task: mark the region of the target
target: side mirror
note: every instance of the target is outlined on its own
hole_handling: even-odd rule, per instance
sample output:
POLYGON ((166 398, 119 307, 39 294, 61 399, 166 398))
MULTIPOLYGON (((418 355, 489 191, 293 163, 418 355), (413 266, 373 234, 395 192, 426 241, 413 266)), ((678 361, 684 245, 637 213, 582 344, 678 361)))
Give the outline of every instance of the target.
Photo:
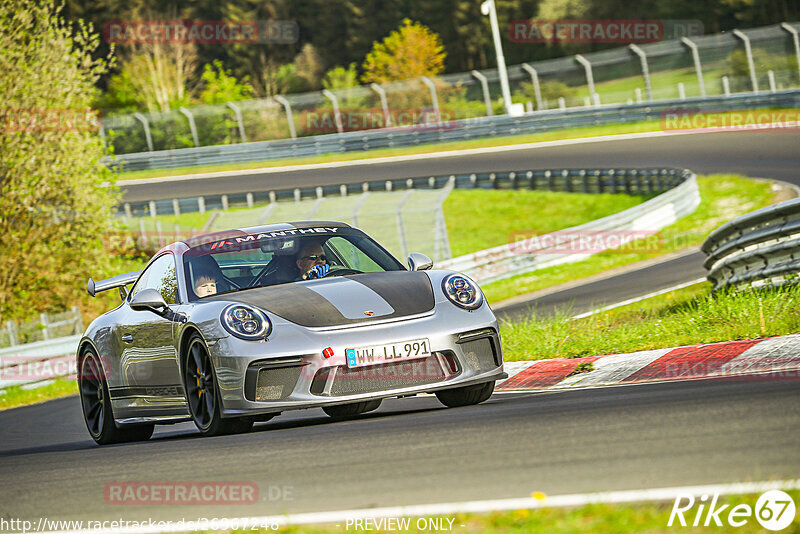
POLYGON ((137 293, 130 301, 130 306, 133 310, 142 311, 151 311, 159 315, 163 315, 168 308, 167 304, 161 294, 156 289, 148 288, 137 293))
POLYGON ((408 263, 410 271, 418 271, 429 270, 433 267, 433 263, 431 259, 427 256, 423 254, 414 252, 416 253, 411 253, 408 257, 408 263))

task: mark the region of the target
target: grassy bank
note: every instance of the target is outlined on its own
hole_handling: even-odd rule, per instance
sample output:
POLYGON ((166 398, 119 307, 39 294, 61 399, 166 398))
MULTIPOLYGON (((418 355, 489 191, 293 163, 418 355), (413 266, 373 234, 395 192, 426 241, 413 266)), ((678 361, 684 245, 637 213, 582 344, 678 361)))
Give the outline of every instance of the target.
MULTIPOLYGON (((664 126, 659 120, 625 124, 616 124, 567 129, 548 132, 516 135, 454 142, 425 144, 417 146, 335 154, 253 162, 192 167, 175 169, 132 171, 118 173, 118 180, 142 179, 200 173, 266 168, 293 165, 301 165, 347 161, 355 161, 374 158, 434 153, 446 151, 551 141, 621 134, 663 131, 664 126)), ((728 118, 731 112, 706 115, 709 120, 728 118)), ((752 110, 753 114, 759 111, 771 111, 776 112, 797 110, 752 110)), ((744 124, 752 122, 758 123, 760 119, 756 115, 755 120, 744 124)))
POLYGON ((800 286, 739 293, 723 291, 711 294, 709 282, 700 284, 581 319, 572 320, 569 310, 550 317, 534 313, 524 320, 513 322, 505 321, 500 324, 505 361, 556 358, 568 358, 604 354, 626 353, 636 351, 702 343, 777 336, 800 332, 800 286))
POLYGON ((75 380, 60 379, 56 379, 45 385, 38 385, 32 388, 25 386, 13 386, 0 391, 0 410, 38 403, 53 399, 77 394, 77 384, 75 380))
MULTIPOLYGON (((697 177, 702 202, 694 212, 658 232, 655 247, 643 242, 637 252, 624 252, 608 251, 596 254, 582 261, 548 268, 487 284, 481 285, 490 303, 496 304, 508 298, 597 274, 609 269, 656 257, 702 243, 709 232, 733 218, 773 203, 774 195, 770 182, 758 181, 735 175, 710 175, 697 177)), ((448 229, 453 233, 448 220, 448 229)))

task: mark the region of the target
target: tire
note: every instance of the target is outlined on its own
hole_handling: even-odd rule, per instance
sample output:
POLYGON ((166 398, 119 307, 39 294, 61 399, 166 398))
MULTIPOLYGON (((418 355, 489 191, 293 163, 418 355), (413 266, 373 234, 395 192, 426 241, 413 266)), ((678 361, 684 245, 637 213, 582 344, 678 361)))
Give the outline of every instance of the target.
POLYGON ((100 359, 91 347, 87 347, 81 357, 79 364, 78 384, 84 420, 90 435, 97 444, 101 445, 148 440, 152 436, 155 426, 151 424, 117 427, 114 419, 107 382, 100 359))
POLYGON ((203 436, 213 436, 246 432, 252 429, 254 421, 252 418, 222 418, 221 409, 221 399, 214 369, 206 347, 200 335, 195 333, 190 338, 187 345, 187 352, 183 360, 183 366, 184 388, 191 417, 197 428, 203 436))
POLYGON ((441 403, 448 407, 458 407, 478 404, 485 401, 491 397, 496 382, 492 381, 486 383, 458 388, 434 392, 441 403))
POLYGON ((350 417, 378 409, 381 405, 382 399, 376 399, 378 400, 364 401, 350 404, 330 406, 326 406, 322 408, 327 415, 334 418, 345 418, 350 417))

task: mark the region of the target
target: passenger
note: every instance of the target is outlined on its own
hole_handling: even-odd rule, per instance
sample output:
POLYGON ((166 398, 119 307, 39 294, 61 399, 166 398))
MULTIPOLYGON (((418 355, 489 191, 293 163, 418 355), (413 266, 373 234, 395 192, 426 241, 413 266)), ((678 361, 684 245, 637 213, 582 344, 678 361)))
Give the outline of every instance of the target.
POLYGON ((216 294, 217 290, 216 280, 212 276, 206 275, 200 275, 195 282, 194 289, 196 295, 200 298, 216 294))

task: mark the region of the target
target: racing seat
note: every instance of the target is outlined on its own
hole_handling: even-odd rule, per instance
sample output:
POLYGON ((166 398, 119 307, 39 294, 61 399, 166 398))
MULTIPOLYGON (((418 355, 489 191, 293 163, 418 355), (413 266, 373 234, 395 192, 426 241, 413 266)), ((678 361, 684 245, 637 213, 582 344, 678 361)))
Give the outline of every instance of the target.
POLYGON ((215 280, 218 293, 231 290, 235 288, 224 274, 215 259, 210 255, 202 255, 190 259, 187 264, 187 276, 188 286, 187 291, 191 301, 199 298, 194 291, 194 288, 198 279, 203 276, 208 276, 215 280))

